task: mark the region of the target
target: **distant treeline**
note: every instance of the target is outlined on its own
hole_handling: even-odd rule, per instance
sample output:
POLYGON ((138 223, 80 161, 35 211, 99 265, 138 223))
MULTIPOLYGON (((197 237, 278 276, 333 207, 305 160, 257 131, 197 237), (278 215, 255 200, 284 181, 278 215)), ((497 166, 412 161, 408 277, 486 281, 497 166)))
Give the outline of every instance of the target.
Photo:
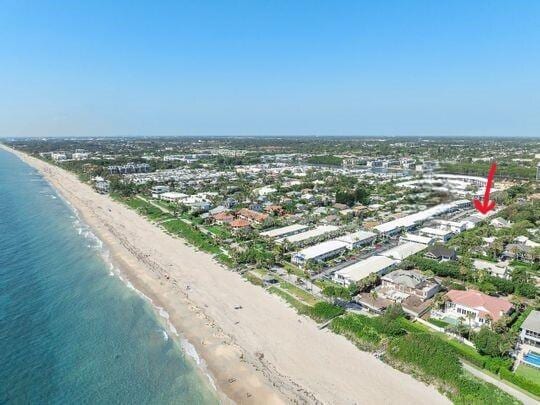
MULTIPOLYGON (((490 167, 490 163, 484 162, 467 163, 463 162, 464 163, 450 164, 445 164, 441 165, 441 170, 447 173, 481 176, 486 176, 490 167)), ((529 167, 515 164, 503 163, 498 163, 497 166, 496 176, 519 178, 534 179, 536 175, 536 167, 534 166, 529 167)))
POLYGON ((341 166, 343 162, 343 159, 339 157, 332 155, 319 155, 315 156, 311 156, 305 161, 310 164, 316 164, 334 166, 341 166))

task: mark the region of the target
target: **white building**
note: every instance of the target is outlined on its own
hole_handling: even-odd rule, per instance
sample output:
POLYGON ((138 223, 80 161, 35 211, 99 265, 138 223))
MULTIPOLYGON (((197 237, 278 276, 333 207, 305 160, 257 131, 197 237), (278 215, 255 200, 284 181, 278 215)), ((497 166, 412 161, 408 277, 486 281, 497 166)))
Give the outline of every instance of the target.
POLYGON ((310 228, 306 225, 297 224, 293 224, 288 226, 277 228, 260 233, 261 236, 271 238, 282 238, 300 233, 310 228))
POLYGON ((173 192, 166 192, 161 194, 160 195, 160 199, 165 201, 172 202, 179 202, 183 200, 189 196, 183 193, 173 192))
POLYGON ((67 160, 67 156, 66 153, 62 152, 54 152, 52 153, 51 154, 51 159, 58 162, 62 161, 67 160))
POLYGON ((344 285, 349 285, 359 281, 369 276, 370 274, 375 273, 383 275, 389 272, 392 267, 396 265, 399 261, 383 256, 376 255, 360 261, 335 272, 333 276, 333 280, 338 283, 344 285))
POLYGON ((417 235, 415 234, 410 233, 406 233, 399 238, 402 243, 406 242, 410 242, 421 243, 426 245, 430 245, 434 243, 435 239, 430 237, 417 235))
POLYGON ((151 188, 151 194, 152 198, 159 198, 161 194, 165 193, 170 192, 170 187, 167 185, 156 185, 151 188))
POLYGON ((75 160, 84 160, 88 159, 90 154, 86 152, 76 152, 72 154, 72 159, 75 160))
POLYGON ((291 261, 296 264, 301 265, 305 265, 307 261, 311 260, 318 261, 323 261, 328 258, 336 256, 347 249, 347 245, 345 242, 341 242, 336 240, 330 240, 305 248, 298 252, 293 255, 291 261))
POLYGON ((450 230, 446 230, 437 228, 428 227, 424 227, 420 229, 419 228, 418 233, 421 235, 433 238, 438 241, 443 242, 447 242, 454 234, 455 233, 450 230))
POLYGON ((378 254, 386 257, 401 261, 425 249, 428 245, 414 242, 406 242, 388 250, 384 251, 378 254))
POLYGON ((484 325, 488 325, 493 322, 497 322, 500 318, 511 313, 513 309, 513 305, 507 300, 490 296, 475 290, 469 290, 465 291, 457 290, 450 290, 445 296, 447 299, 444 310, 439 312, 433 311, 432 315, 439 318, 450 318, 467 324, 474 328, 479 328, 484 325))
POLYGON ((473 265, 476 270, 483 270, 487 272, 493 276, 505 279, 509 279, 511 272, 511 268, 509 268, 509 262, 501 262, 495 263, 478 259, 473 260, 473 265))
POLYGON ((377 235, 376 233, 361 230, 356 232, 347 234, 339 237, 335 238, 335 240, 347 243, 347 249, 351 250, 370 243, 374 241, 377 235))
POLYGON ((466 200, 460 200, 449 203, 440 204, 422 211, 393 220, 379 225, 373 228, 383 236, 392 236, 404 230, 410 230, 418 226, 428 220, 446 213, 453 212, 459 209, 470 206, 470 201, 466 200))
POLYGON ((329 233, 337 231, 339 228, 338 226, 330 225, 320 225, 313 229, 280 239, 277 240, 278 243, 284 241, 295 244, 304 242, 310 239, 323 236, 329 233))

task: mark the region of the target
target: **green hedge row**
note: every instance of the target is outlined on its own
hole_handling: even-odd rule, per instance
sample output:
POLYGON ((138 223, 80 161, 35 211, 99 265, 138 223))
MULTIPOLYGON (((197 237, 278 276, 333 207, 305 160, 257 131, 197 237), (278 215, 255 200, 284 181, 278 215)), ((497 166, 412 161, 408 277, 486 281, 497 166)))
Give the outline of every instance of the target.
POLYGON ((502 379, 506 380, 519 387, 539 397, 540 397, 540 385, 521 376, 517 375, 510 371, 502 367, 499 374, 502 379))

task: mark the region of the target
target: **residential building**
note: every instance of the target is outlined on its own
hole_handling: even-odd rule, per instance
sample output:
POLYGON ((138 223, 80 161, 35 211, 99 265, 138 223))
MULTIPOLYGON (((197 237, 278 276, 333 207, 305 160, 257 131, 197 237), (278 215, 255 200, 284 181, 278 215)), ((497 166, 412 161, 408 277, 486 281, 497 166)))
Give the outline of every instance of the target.
POLYGON ((230 227, 235 231, 247 230, 251 228, 250 222, 244 219, 239 218, 233 220, 229 223, 230 227))
POLYGON ((379 275, 384 275, 399 262, 398 261, 387 257, 375 255, 348 266, 335 272, 333 276, 333 280, 338 283, 344 285, 349 285, 359 281, 367 277, 371 274, 376 273, 379 275))
POLYGON ((501 261, 496 263, 478 259, 473 260, 473 265, 476 270, 482 270, 487 272, 491 275, 497 277, 505 279, 509 279, 511 274, 511 269, 508 262, 501 261))
POLYGON ((331 233, 336 232, 340 228, 338 226, 330 225, 320 225, 313 229, 303 232, 282 238, 279 239, 275 242, 280 242, 285 241, 290 243, 295 244, 303 243, 311 239, 318 238, 322 238, 327 235, 331 233))
POLYGON ((301 265, 305 265, 309 260, 318 261, 323 261, 328 258, 336 256, 347 249, 347 245, 345 242, 341 242, 336 240, 330 240, 305 248, 298 252, 293 255, 291 261, 296 264, 301 265))
POLYGON ((400 237, 400 242, 404 243, 405 242, 412 242, 419 243, 427 245, 430 245, 434 243, 434 238, 431 238, 426 236, 422 236, 410 233, 406 233, 400 237))
POLYGON ((424 256, 428 258, 440 261, 457 260, 457 254, 455 250, 440 244, 434 244, 436 245, 429 246, 424 256))
POLYGON ((347 249, 352 250, 357 248, 363 245, 366 245, 373 242, 376 238, 377 234, 373 232, 365 231, 361 230, 356 232, 347 234, 336 238, 336 240, 343 242, 347 244, 347 249))
POLYGON ((405 270, 397 270, 387 274, 381 278, 381 285, 377 290, 378 293, 394 301, 398 301, 400 302, 411 295, 417 296, 424 301, 432 297, 440 290, 441 286, 435 279, 424 276, 421 272, 414 270, 407 271, 405 270))
POLYGON ((295 224, 291 225, 273 229, 260 233, 261 236, 273 239, 276 238, 282 238, 294 235, 309 229, 308 225, 295 224))
POLYGON ((521 343, 540 348, 540 311, 534 310, 527 317, 521 326, 520 330, 520 334, 519 338, 521 343))
POLYGON ((255 211, 250 209, 245 208, 241 208, 237 213, 238 217, 246 220, 250 222, 254 222, 261 223, 265 221, 268 217, 268 214, 263 213, 255 211))
POLYGON ((229 224, 234 221, 234 217, 231 213, 224 211, 215 214, 211 217, 214 222, 218 224, 229 224))
POLYGON ((170 202, 179 202, 187 198, 189 196, 185 194, 177 192, 164 192, 159 195, 159 199, 170 202))
POLYGON ((388 250, 378 253, 382 256, 388 257, 397 260, 401 261, 425 249, 426 249, 427 245, 419 243, 413 242, 405 242, 394 247, 388 250))
POLYGON ((94 186, 98 192, 102 194, 106 194, 109 193, 110 189, 110 182, 100 177, 96 177, 95 179, 94 177, 94 186))
POLYGON ((490 221, 490 225, 491 225, 498 229, 506 228, 510 228, 512 226, 511 222, 504 219, 505 218, 497 217, 499 218, 495 218, 490 221))
POLYGON ((448 241, 454 234, 454 232, 450 230, 446 229, 437 228, 429 227, 424 227, 420 229, 419 228, 418 232, 420 235, 432 238, 443 243, 448 241))
POLYGON ((168 192, 170 192, 170 186, 166 185, 156 185, 151 188, 151 194, 152 198, 159 198, 161 194, 168 192))
MULTIPOLYGON (((444 309, 442 313, 443 317, 447 317, 470 325, 471 327, 476 328, 496 322, 502 317, 511 313, 514 305, 505 299, 490 296, 475 290, 450 290, 445 296, 447 299, 444 309)), ((436 317, 442 317, 439 313, 436 317)))

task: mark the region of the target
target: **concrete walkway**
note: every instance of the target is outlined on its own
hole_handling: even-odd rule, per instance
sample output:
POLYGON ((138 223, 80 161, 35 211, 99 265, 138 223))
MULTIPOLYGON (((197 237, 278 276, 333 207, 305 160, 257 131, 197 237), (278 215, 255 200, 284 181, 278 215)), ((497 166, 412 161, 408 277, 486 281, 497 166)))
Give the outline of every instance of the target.
POLYGON ((520 401, 525 405, 537 405, 538 401, 526 394, 518 390, 507 384, 503 381, 491 376, 476 368, 468 364, 463 362, 463 368, 475 376, 485 381, 494 385, 512 396, 520 401))

